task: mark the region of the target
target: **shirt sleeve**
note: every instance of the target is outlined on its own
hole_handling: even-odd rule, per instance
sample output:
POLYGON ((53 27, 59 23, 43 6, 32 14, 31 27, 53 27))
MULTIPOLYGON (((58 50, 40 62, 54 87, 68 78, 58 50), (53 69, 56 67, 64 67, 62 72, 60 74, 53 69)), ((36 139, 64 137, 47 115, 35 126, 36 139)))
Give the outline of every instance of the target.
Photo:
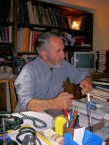
POLYGON ((67 69, 68 77, 70 82, 76 84, 80 84, 80 83, 84 78, 85 80, 86 75, 87 76, 91 77, 89 73, 86 71, 84 71, 74 67, 73 65, 67 62, 66 61, 67 69))
POLYGON ((17 110, 15 111, 26 111, 26 107, 29 101, 33 99, 34 95, 34 83, 35 85, 34 80, 34 78, 32 73, 31 70, 30 72, 28 68, 24 68, 24 70, 23 68, 20 74, 17 78, 14 83, 16 89, 18 101, 19 103, 19 110, 17 106, 17 110))

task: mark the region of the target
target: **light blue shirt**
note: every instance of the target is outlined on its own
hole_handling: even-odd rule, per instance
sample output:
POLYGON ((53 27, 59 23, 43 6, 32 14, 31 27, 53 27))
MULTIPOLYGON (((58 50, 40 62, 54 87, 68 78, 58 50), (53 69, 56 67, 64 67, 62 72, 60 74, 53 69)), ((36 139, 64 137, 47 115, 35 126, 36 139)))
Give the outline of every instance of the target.
POLYGON ((68 78, 71 83, 78 84, 87 76, 89 75, 88 73, 80 70, 76 68, 71 64, 68 61, 64 60, 64 62, 62 66, 58 68, 55 68, 51 70, 49 66, 38 56, 37 58, 24 66, 15 81, 15 86, 17 94, 18 99, 18 103, 16 109, 16 111, 26 111, 26 107, 29 101, 33 99, 45 99, 54 98, 61 92, 63 92, 64 88, 64 83, 68 78))

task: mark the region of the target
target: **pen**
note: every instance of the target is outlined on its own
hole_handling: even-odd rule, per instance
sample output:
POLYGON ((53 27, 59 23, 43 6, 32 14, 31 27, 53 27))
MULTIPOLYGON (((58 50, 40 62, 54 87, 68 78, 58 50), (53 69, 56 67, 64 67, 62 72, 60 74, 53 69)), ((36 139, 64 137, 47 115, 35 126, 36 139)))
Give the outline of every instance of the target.
POLYGON ((94 132, 93 131, 92 120, 91 113, 91 109, 90 96, 88 92, 87 94, 87 108, 89 119, 89 125, 90 131, 94 132))
POLYGON ((67 121, 67 126, 68 128, 69 121, 69 117, 70 117, 67 109, 64 109, 64 116, 66 117, 67 121))
POLYGON ((68 121, 68 110, 66 109, 64 109, 64 115, 68 121))
POLYGON ((78 113, 75 120, 73 127, 74 128, 78 126, 79 113, 78 113))

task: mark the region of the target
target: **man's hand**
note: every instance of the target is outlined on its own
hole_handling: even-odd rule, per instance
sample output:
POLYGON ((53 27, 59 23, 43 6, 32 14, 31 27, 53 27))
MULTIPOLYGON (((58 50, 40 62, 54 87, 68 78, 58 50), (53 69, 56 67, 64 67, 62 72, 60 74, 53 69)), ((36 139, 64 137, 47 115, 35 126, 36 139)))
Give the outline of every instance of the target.
POLYGON ((81 81, 80 86, 82 89, 82 93, 84 94, 85 93, 89 93, 92 89, 93 88, 92 85, 92 79, 90 77, 86 77, 85 79, 81 81))
POLYGON ((68 93, 69 92, 64 92, 60 93, 54 100, 56 109, 57 108, 58 109, 68 109, 70 106, 72 102, 72 99, 75 97, 73 95, 68 93))

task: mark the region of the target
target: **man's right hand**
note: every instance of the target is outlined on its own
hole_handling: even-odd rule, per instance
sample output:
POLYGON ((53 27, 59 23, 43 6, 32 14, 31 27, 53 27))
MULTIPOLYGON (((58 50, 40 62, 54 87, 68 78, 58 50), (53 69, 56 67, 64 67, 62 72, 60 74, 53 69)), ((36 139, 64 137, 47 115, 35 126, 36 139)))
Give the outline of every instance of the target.
POLYGON ((72 99, 75 97, 73 95, 68 93, 69 92, 64 92, 60 93, 54 100, 55 106, 57 109, 68 109, 70 106, 72 102, 72 99))

